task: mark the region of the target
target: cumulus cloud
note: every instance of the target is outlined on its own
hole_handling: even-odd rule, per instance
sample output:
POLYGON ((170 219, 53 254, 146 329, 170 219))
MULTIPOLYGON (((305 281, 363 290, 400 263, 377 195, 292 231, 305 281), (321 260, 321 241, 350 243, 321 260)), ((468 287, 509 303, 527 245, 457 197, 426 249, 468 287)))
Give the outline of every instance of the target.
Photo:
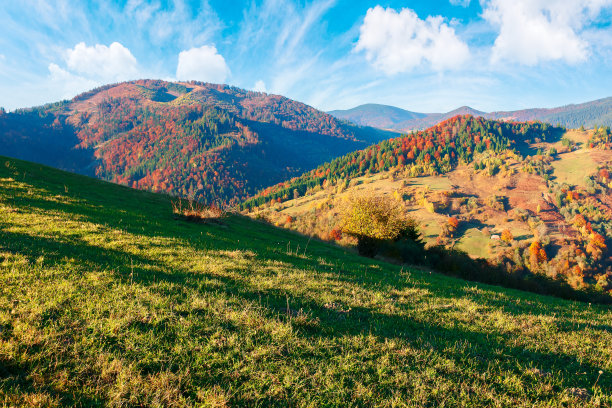
POLYGON ((66 50, 66 63, 69 70, 85 77, 100 80, 104 82, 127 80, 134 79, 138 76, 139 72, 136 58, 132 54, 128 49, 118 42, 114 42, 108 46, 100 44, 89 46, 82 42, 72 49, 66 50))
POLYGON ((469 0, 450 0, 450 2, 452 5, 465 7, 469 7, 471 1, 469 0))
POLYGON ((180 52, 178 60, 176 75, 179 80, 197 80, 206 82, 223 83, 230 74, 230 70, 223 56, 219 54, 215 46, 204 45, 198 48, 193 48, 180 52))
POLYGON ((506 61, 514 61, 526 65, 535 65, 544 61, 560 60, 570 63, 576 63, 586 60, 589 54, 589 43, 582 34, 583 28, 599 14, 604 7, 612 5, 612 0, 483 0, 483 17, 490 23, 500 29, 494 44, 491 57, 493 62, 506 61))
POLYGON ((71 98, 77 94, 93 88, 100 85, 98 81, 86 78, 73 74, 54 63, 48 65, 49 77, 51 81, 51 87, 54 94, 64 99, 71 98))
POLYGON ((259 92, 267 92, 267 89, 264 81, 262 80, 258 80, 255 84, 253 88, 254 91, 259 92))
POLYGON ((64 64, 50 63, 48 67, 50 84, 46 87, 54 94, 62 98, 69 98, 79 93, 107 83, 136 79, 140 74, 136 59, 128 49, 118 42, 114 42, 108 46, 100 44, 89 46, 82 42, 77 44, 74 48, 66 49, 63 53, 64 64))
POLYGON ((469 49, 465 42, 458 38, 453 28, 446 24, 441 16, 430 16, 422 21, 412 9, 403 9, 399 12, 391 8, 384 9, 380 5, 368 10, 363 23, 360 28, 360 34, 355 51, 365 51, 367 60, 376 68, 390 75, 411 70, 427 61, 433 69, 441 71, 454 68, 463 64, 469 57, 469 49))

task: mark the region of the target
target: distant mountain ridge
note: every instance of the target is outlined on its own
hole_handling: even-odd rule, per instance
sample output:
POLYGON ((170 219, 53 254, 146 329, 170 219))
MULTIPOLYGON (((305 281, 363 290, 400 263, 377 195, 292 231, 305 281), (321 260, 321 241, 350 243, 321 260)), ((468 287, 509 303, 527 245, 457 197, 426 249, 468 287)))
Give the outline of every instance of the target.
POLYGON ((175 83, 156 80, 140 80, 104 86, 84 93, 70 100, 9 113, 0 112, 0 154, 41 163, 137 188, 193 197, 208 202, 235 203, 260 189, 298 175, 336 157, 391 137, 394 133, 354 125, 309 106, 281 96, 249 91, 229 86, 196 82, 175 83))
POLYGON ((522 121, 540 121, 572 128, 600 126, 612 126, 612 97, 579 104, 574 104, 553 108, 538 108, 513 111, 485 112, 479 111, 467 106, 462 107, 446 113, 422 113, 409 111, 393 106, 373 104, 367 104, 346 110, 333 110, 328 113, 340 119, 347 120, 362 126, 369 126, 398 131, 421 130, 435 125, 454 116, 469 114, 475 116, 481 116, 487 119, 522 121))

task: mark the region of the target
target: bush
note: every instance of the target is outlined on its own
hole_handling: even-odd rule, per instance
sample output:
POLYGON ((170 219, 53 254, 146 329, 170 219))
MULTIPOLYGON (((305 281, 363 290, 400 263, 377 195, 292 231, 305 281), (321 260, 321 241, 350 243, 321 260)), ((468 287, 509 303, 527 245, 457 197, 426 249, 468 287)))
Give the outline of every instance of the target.
POLYGON ((409 239, 418 238, 419 235, 415 221, 404 217, 402 210, 398 203, 381 197, 364 196, 352 199, 349 206, 342 216, 342 232, 357 239, 357 248, 360 255, 374 257, 378 252, 382 244, 386 241, 390 242, 399 240, 404 238, 409 239))
POLYGON ((227 215, 224 211, 213 205, 206 205, 192 199, 183 200, 179 197, 178 199, 171 202, 173 212, 177 217, 187 221, 204 223, 207 222, 219 222, 219 220, 227 215))

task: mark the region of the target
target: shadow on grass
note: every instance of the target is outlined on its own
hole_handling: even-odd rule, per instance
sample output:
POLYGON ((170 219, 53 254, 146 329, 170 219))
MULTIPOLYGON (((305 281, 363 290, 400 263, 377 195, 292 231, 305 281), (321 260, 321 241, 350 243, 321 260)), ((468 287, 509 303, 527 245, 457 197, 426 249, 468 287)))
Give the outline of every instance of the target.
MULTIPOLYGON (((167 297, 169 288, 154 287, 161 282, 180 283, 191 290, 201 291, 206 286, 201 284, 204 279, 215 279, 223 285, 214 289, 251 304, 267 319, 277 319, 291 324, 297 336, 312 340, 373 335, 381 345, 390 340, 406 340, 414 347, 432 348, 438 353, 453 361, 458 367, 468 364, 481 372, 497 369, 524 375, 524 368, 534 366, 547 373, 563 373, 557 379, 561 390, 572 387, 591 388, 601 368, 581 361, 577 357, 555 352, 541 352, 512 345, 509 333, 497 331, 487 332, 456 327, 449 328, 444 325, 444 312, 440 312, 440 323, 436 324, 397 314, 384 313, 375 309, 345 305, 322 305, 312 298, 279 289, 258 290, 242 281, 225 275, 203 272, 196 273, 174 268, 161 261, 137 256, 118 250, 110 250, 79 242, 56 240, 3 231, 4 248, 32 259, 43 253, 48 264, 60 264, 65 256, 78 256, 87 265, 101 270, 110 269, 114 265, 126 265, 130 258, 140 267, 135 268, 134 284, 150 287, 154 290, 162 290, 167 297), (462 342, 468 342, 468 348, 456 347, 462 342), (585 376, 574 376, 579 372, 587 372, 585 376)), ((337 271, 339 281, 349 282, 373 293, 395 289, 399 290, 425 286, 416 276, 408 282, 386 271, 351 271, 349 267, 337 271)), ((532 311, 535 305, 520 307, 511 300, 493 299, 484 295, 471 295, 470 300, 486 307, 498 308, 513 316, 532 311)), ((458 283, 447 287, 428 284, 429 296, 442 300, 466 296, 465 289, 458 283)), ((155 325, 135 323, 130 329, 145 332, 152 331, 165 343, 173 341, 173 331, 155 325)), ((100 339, 103 348, 118 355, 124 355, 125 349, 115 338, 100 339)), ((7 373, 11 381, 23 381, 31 367, 12 367, 7 373)), ((300 258, 303 267, 329 272, 335 266, 324 266, 313 260, 300 258)), ((542 312, 561 313, 563 308, 552 304, 545 304, 539 299, 533 301, 545 308, 542 312)), ((604 389, 612 388, 610 373, 604 373, 598 384, 604 389)), ((295 262, 295 256, 277 253, 277 259, 286 262, 295 262)), ((162 365, 141 367, 148 372, 162 370, 162 365)), ((560 330, 571 330, 570 322, 557 323, 560 330)), ((225 328, 231 331, 241 331, 240 325, 228 324, 225 328)), ((401 311, 409 313, 412 305, 396 305, 401 311)), ((591 330, 609 331, 610 327, 592 326, 591 330)), ((128 278, 123 272, 115 277, 125 283, 128 278)), ((243 270, 230 270, 229 274, 244 274, 243 270)), ((35 389, 35 385, 25 382, 25 389, 35 389)), ((68 396, 59 395, 63 402, 71 401, 68 396)), ((207 381, 220 381, 217 375, 207 381)), ((261 248, 246 246, 246 249, 256 250, 261 248)), ((236 380, 229 377, 222 380, 231 382, 236 380)), ((461 374, 449 374, 456 376, 459 381, 461 374)))
MULTIPOLYGON (((226 276, 208 275, 222 282, 226 294, 243 300, 253 305, 268 319, 276 319, 291 324, 297 334, 315 343, 320 339, 334 340, 343 337, 375 336, 381 345, 393 340, 406 340, 414 347, 433 348, 438 353, 453 361, 459 368, 466 363, 480 372, 489 372, 492 368, 524 375, 527 367, 535 367, 545 373, 560 374, 557 378, 559 388, 555 392, 562 392, 565 388, 577 387, 589 389, 596 382, 600 368, 573 356, 557 352, 543 352, 512 345, 512 334, 507 332, 488 332, 455 327, 451 328, 445 327, 443 313, 438 324, 427 323, 411 317, 385 313, 366 307, 352 307, 348 304, 322 305, 313 299, 276 289, 259 290, 248 286, 243 282, 226 276), (469 343, 467 350, 456 347, 463 342, 469 343), (579 371, 587 374, 582 376, 575 376, 579 371)), ((470 297, 473 301, 491 308, 497 307, 513 316, 518 316, 517 308, 510 300, 484 301, 476 297, 470 297)), ((451 291, 429 288, 432 297, 442 299, 456 296, 451 291)), ((606 390, 612 385, 609 373, 605 372, 599 380, 599 386, 606 390)), ((359 280, 366 290, 381 290, 380 280, 376 285, 359 280)), ((590 326, 591 330, 607 331, 609 327, 590 326)), ((168 278, 162 273, 156 275, 155 279, 162 280, 168 278)), ((411 305, 401 305, 405 312, 409 311, 411 305)), ((558 308, 552 307, 546 311, 551 313, 558 308)), ((461 380, 461 375, 456 373, 457 381, 461 380)), ((396 284, 397 289, 407 286, 396 284)), ((190 275, 186 273, 184 280, 190 275)))
MULTIPOLYGON (((135 255, 116 249, 106 249, 68 238, 64 240, 38 237, 2 230, 1 246, 8 251, 26 256, 33 260, 44 254, 44 264, 60 265, 65 257, 76 257, 89 267, 101 270, 114 270, 121 264, 124 269, 114 276, 121 282, 126 283, 132 260, 135 264, 133 282, 166 293, 174 289, 155 287, 160 282, 181 283, 184 287, 199 291, 207 289, 202 280, 213 278, 223 285, 214 289, 253 305, 266 319, 279 319, 292 325, 297 336, 313 340, 372 335, 380 345, 389 340, 404 340, 416 348, 429 348, 454 361, 458 367, 468 364, 485 373, 493 368, 524 374, 523 369, 534 365, 547 373, 564 373, 559 380, 559 388, 579 387, 590 389, 600 368, 580 361, 577 357, 557 352, 542 352, 513 345, 511 333, 497 331, 487 332, 456 327, 450 328, 444 325, 444 311, 440 312, 438 324, 364 307, 352 307, 348 305, 324 305, 312 298, 279 289, 259 290, 238 279, 218 274, 177 269, 160 260, 135 255), (461 341, 470 345, 462 350, 456 347, 461 341), (587 372, 585 376, 576 376, 577 372, 587 372)), ((308 250, 309 258, 283 253, 288 240, 305 247, 308 238, 294 233, 268 227, 255 229, 256 225, 239 217, 233 217, 228 221, 229 229, 220 229, 214 226, 195 225, 172 220, 170 209, 164 207, 166 200, 157 199, 155 209, 159 214, 137 212, 137 202, 130 202, 129 211, 118 201, 91 208, 23 197, 16 203, 24 207, 60 211, 86 221, 144 236, 179 238, 194 250, 222 251, 239 249, 253 251, 258 261, 282 261, 303 269, 333 273, 333 281, 350 283, 374 294, 383 293, 388 295, 392 289, 423 288, 430 292, 427 296, 440 300, 466 297, 481 306, 499 309, 512 316, 532 313, 536 309, 543 313, 564 315, 568 311, 552 298, 536 297, 524 292, 514 292, 517 298, 497 299, 487 295, 466 295, 465 282, 433 275, 426 283, 419 272, 408 281, 394 274, 398 266, 375 270, 364 266, 379 263, 354 256, 341 259, 341 249, 332 249, 313 241, 308 250), (326 263, 315 259, 329 256, 337 262, 326 263), (532 301, 529 306, 516 303, 516 299, 532 301)), ((37 389, 36 385, 27 381, 27 374, 34 368, 8 361, 3 375, 10 381, 23 382, 24 389, 37 389)), ((165 343, 173 340, 172 332, 148 323, 134 323, 129 329, 144 332, 155 332, 165 343)), ((114 338, 102 339, 102 347, 118 355, 125 354, 125 348, 114 338)), ((202 375, 203 382, 233 384, 236 378, 220 378, 213 371, 202 375)), ((601 389, 612 389, 612 381, 609 371, 598 380, 601 389)), ((559 331, 571 331, 573 326, 563 318, 557 318, 559 331)), ((82 401, 81 396, 58 395, 67 405, 76 398, 82 401)), ((609 332, 609 325, 592 325, 588 329, 609 332)), ((232 331, 244 330, 228 321, 224 329, 232 331)), ((162 370, 162 366, 151 365, 142 368, 146 371, 162 370)), ((400 311, 409 313, 412 305, 397 305, 400 311)), ((239 275, 245 271, 229 269, 227 273, 239 275)), ((501 288, 484 288, 500 294, 501 288)), ((458 381, 466 381, 460 374, 449 374, 456 376, 458 381)), ((143 196, 132 191, 134 201, 143 196)), ((84 400, 94 405, 99 402, 84 400)))
MULTIPOLYGON (((77 406, 100 407, 105 406, 104 400, 93 398, 84 392, 79 392, 73 388, 68 391, 63 392, 58 390, 50 384, 36 384, 31 375, 34 371, 40 369, 34 363, 24 364, 16 361, 4 355, 0 354, 0 401, 4 398, 13 399, 20 401, 24 391, 39 393, 43 392, 54 399, 60 399, 62 406, 77 406)), ((21 401, 22 405, 25 402, 21 401)))

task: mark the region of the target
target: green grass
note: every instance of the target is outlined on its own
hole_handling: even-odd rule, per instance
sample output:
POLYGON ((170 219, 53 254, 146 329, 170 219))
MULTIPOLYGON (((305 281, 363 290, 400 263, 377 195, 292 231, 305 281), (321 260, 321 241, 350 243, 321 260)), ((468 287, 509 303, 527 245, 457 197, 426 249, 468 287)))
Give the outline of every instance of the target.
POLYGON ((447 176, 426 176, 414 178, 410 180, 410 186, 428 187, 434 191, 447 191, 452 190, 452 184, 447 176))
POLYGON ((472 406, 612 406, 612 311, 607 308, 473 283, 357 257, 354 253, 235 215, 224 220, 225 225, 187 223, 173 218, 168 198, 2 157, 0 161, 0 405, 11 406, 472 406), (586 389, 590 396, 583 400, 574 395, 573 388, 586 389))
POLYGON ((479 228, 468 228, 460 238, 457 243, 456 248, 470 254, 470 255, 485 259, 489 258, 490 255, 488 250, 490 241, 491 241, 490 235, 485 235, 479 228))
POLYGON ((572 152, 559 155, 559 159, 552 162, 551 164, 554 170, 555 181, 559 183, 566 183, 579 186, 586 186, 585 178, 597 171, 598 164, 589 154, 590 151, 586 149, 582 149, 572 152))

